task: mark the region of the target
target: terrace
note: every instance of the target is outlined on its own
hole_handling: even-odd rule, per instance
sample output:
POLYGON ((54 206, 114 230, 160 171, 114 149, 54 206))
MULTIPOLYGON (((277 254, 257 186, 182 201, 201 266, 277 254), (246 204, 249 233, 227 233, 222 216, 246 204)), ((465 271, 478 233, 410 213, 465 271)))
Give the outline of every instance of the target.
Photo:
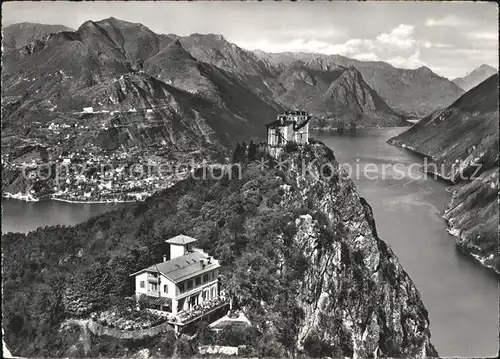
MULTIPOLYGON (((204 302, 200 304, 195 306, 190 310, 184 310, 174 315, 166 311, 150 308, 147 310, 165 318, 167 322, 174 325, 183 326, 209 315, 229 304, 228 300, 224 297, 220 296, 204 302)), ((158 298, 152 298, 153 301, 158 300, 158 298)), ((155 302, 154 304, 159 304, 155 302)))
POLYGON ((221 296, 219 296, 195 306, 189 311, 182 311, 168 321, 172 324, 182 325, 186 325, 203 317, 229 304, 228 300, 221 296))

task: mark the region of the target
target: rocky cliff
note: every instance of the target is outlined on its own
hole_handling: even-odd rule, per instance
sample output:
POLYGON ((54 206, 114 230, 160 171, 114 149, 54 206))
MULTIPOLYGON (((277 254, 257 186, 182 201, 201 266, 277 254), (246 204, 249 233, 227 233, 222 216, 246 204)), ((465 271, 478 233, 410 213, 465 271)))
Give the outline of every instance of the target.
POLYGON ((315 107, 318 111, 321 110, 327 114, 328 119, 326 125, 333 128, 344 127, 355 127, 359 128, 368 127, 379 127, 408 126, 410 123, 403 119, 403 117, 395 112, 364 80, 360 72, 352 66, 347 69, 336 79, 331 83, 328 89, 320 98, 315 107))
POLYGON ((300 152, 291 158, 292 167, 290 175, 298 184, 294 190, 288 189, 283 201, 284 206, 299 206, 307 201, 314 210, 313 215, 303 215, 295 219, 298 231, 294 239, 309 262, 298 296, 298 300, 305 313, 297 339, 297 347, 303 349, 318 341, 328 348, 342 348, 341 354, 356 357, 386 356, 403 357, 416 357, 435 356, 436 352, 430 342, 429 319, 417 289, 388 245, 378 237, 370 205, 358 195, 354 184, 339 167, 331 152, 320 143, 305 151, 300 152), (333 229, 332 235, 327 235, 329 229, 333 229))
POLYGON ((458 248, 478 260, 487 267, 493 268, 496 272, 500 272, 500 264, 498 252, 498 140, 499 133, 498 90, 498 75, 496 74, 466 93, 448 108, 434 113, 423 119, 407 131, 389 140, 391 144, 408 148, 427 157, 425 170, 452 183, 453 198, 444 215, 450 226, 450 233, 456 236, 458 248))

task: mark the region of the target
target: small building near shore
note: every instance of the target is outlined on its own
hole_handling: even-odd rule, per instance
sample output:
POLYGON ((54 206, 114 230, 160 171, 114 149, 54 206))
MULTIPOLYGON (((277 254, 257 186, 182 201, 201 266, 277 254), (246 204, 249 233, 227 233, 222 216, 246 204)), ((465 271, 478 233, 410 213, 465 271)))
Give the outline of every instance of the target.
POLYGON ((219 304, 219 283, 218 274, 220 266, 219 261, 200 249, 193 246, 198 240, 182 234, 165 241, 170 245, 170 260, 165 254, 164 261, 150 266, 130 275, 135 277, 135 295, 138 303, 148 308, 164 311, 176 315, 189 312, 197 308, 211 304, 219 304))

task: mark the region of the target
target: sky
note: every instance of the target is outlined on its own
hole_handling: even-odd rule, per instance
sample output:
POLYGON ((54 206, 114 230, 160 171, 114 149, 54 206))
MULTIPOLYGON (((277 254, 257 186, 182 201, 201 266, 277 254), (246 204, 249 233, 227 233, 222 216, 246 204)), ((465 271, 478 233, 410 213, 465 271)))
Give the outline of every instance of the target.
POLYGON ((451 79, 463 76, 482 64, 487 64, 498 69, 498 7, 496 3, 488 2, 323 2, 316 1, 273 2, 131 2, 112 1, 106 2, 12 2, 2 4, 2 26, 20 22, 31 22, 63 25, 76 29, 87 20, 100 20, 111 16, 128 21, 141 23, 158 33, 174 33, 182 36, 194 33, 212 33, 221 34, 228 40, 245 49, 272 52, 294 51, 342 55, 361 60, 381 60, 401 68, 417 68, 425 65, 438 74, 451 79))

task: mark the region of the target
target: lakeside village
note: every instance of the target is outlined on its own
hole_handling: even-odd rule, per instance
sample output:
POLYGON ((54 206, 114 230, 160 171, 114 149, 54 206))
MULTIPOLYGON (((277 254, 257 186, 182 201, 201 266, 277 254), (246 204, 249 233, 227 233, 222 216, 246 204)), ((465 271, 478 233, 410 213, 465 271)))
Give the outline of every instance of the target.
POLYGON ((16 136, 2 138, 2 171, 10 178, 21 178, 13 185, 5 186, 6 181, 2 181, 3 185, 2 192, 3 197, 31 201, 50 199, 74 203, 91 203, 134 202, 143 200, 158 191, 169 187, 187 175, 189 166, 193 166, 191 159, 201 158, 202 154, 200 150, 182 151, 167 148, 165 140, 154 140, 148 137, 135 138, 132 132, 158 126, 161 121, 153 109, 132 109, 125 111, 97 111, 91 107, 85 107, 82 111, 69 114, 63 113, 52 113, 60 117, 46 123, 34 121, 29 139, 16 136), (124 130, 132 141, 126 146, 113 144, 113 138, 119 130, 124 130), (81 132, 89 132, 96 142, 86 142, 81 132), (143 112, 148 122, 139 121, 136 116, 143 112), (4 150, 7 143, 14 143, 11 152, 4 150), (71 144, 71 150, 62 148, 60 144, 71 144), (184 169, 176 165, 181 162, 184 169))
POLYGON ((172 161, 166 161, 155 156, 136 155, 133 150, 114 152, 110 154, 94 154, 83 149, 81 151, 67 154, 55 161, 48 161, 41 156, 36 156, 22 161, 10 162, 7 156, 1 155, 5 170, 20 173, 29 185, 25 192, 12 193, 6 192, 2 196, 29 201, 37 201, 44 198, 73 203, 96 203, 129 202, 141 201, 158 191, 169 187, 188 175, 189 165, 183 166, 178 166, 172 161), (49 183, 41 192, 38 188, 43 187, 43 183, 49 183))
MULTIPOLYGON (((26 189, 15 193, 11 191, 3 191, 3 197, 31 201, 37 201, 44 198, 73 203, 97 203, 134 202, 144 200, 156 192, 170 187, 180 180, 186 178, 200 163, 193 161, 179 165, 179 162, 167 160, 163 157, 156 155, 155 148, 145 149, 137 146, 125 148, 107 154, 101 153, 95 144, 71 153, 63 152, 56 160, 51 159, 46 148, 37 143, 25 147, 25 151, 14 159, 10 153, 2 154, 3 169, 12 173, 18 173, 22 176, 26 189)), ((309 122, 312 116, 304 111, 288 111, 284 114, 278 115, 276 120, 266 125, 267 131, 267 147, 271 155, 275 156, 282 152, 287 143, 303 144, 309 141, 309 122)))

